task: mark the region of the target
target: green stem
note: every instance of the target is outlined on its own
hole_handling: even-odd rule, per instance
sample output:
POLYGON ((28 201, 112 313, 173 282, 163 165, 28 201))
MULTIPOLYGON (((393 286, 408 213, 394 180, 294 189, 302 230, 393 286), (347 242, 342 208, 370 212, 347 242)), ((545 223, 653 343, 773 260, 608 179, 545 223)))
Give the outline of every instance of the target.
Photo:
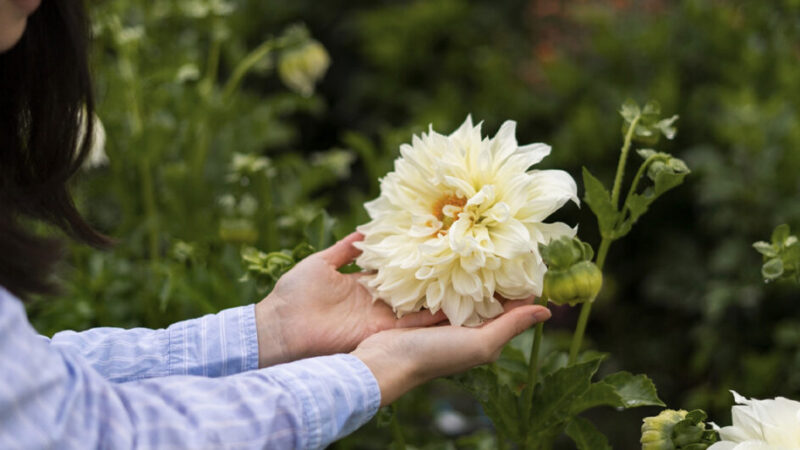
POLYGON ((618 164, 617 170, 613 187, 611 201, 616 210, 621 188, 621 184, 624 177, 625 167, 634 132, 641 116, 637 115, 632 121, 630 126, 626 134, 618 164))
MULTIPOLYGON (((627 157, 630 149, 634 133, 641 116, 637 115, 632 121, 626 133, 619 160, 611 197, 612 206, 617 209, 622 182, 624 175, 627 157)), ((569 362, 570 365, 574 364, 580 350, 594 299, 591 301, 585 302, 582 307, 570 347, 569 362)), ((609 237, 603 237, 598 252, 596 262, 597 267, 602 271, 606 257, 613 239, 609 237)), ((636 185, 644 170, 641 166, 634 181, 636 185)))
MULTIPOLYGON (((525 410, 527 416, 530 410, 530 407, 537 382, 539 370, 539 354, 543 337, 543 331, 544 323, 541 322, 536 325, 534 338, 531 345, 531 351, 529 363, 528 380, 525 392, 525 410)), ((536 305, 546 306, 547 301, 542 296, 536 299, 536 305)), ((529 421, 529 417, 525 417, 526 423, 529 421)))
POLYGON ((215 35, 212 40, 207 61, 206 73, 202 81, 200 82, 199 87, 201 93, 206 99, 210 95, 214 84, 216 80, 218 71, 221 49, 221 40, 215 35))
POLYGON ((583 337, 592 306, 592 302, 585 302, 582 307, 574 335, 571 343, 568 364, 571 365, 575 363, 581 346, 583 337))
POLYGON ((629 209, 628 206, 628 201, 630 198, 636 191, 638 184, 644 173, 648 167, 655 159, 659 158, 659 155, 652 155, 645 160, 639 168, 635 175, 624 201, 622 211, 619 217, 619 223, 623 222, 625 218, 625 215, 629 209))
POLYGON ((398 409, 396 403, 391 404, 392 414, 391 425, 394 441, 400 449, 405 450, 406 448, 406 444, 398 418, 398 409))
MULTIPOLYGON (((594 299, 583 303, 576 328, 571 342, 568 362, 569 366, 575 363, 582 344, 583 338, 591 311, 594 299)), ((612 240, 609 238, 603 238, 597 255, 596 264, 598 268, 602 271, 603 266, 612 240)))
POLYGON ((237 88, 243 78, 252 67, 259 61, 265 57, 273 50, 277 47, 275 39, 269 39, 250 52, 235 68, 231 76, 225 85, 223 91, 223 98, 227 101, 237 88))

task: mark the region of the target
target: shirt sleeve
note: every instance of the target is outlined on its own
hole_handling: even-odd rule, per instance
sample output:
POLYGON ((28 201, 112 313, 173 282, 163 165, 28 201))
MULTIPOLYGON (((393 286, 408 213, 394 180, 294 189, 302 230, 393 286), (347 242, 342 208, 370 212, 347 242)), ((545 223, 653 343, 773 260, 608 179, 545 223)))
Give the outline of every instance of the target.
POLYGON ((26 448, 219 448, 318 449, 352 432, 372 417, 380 404, 380 390, 370 370, 357 358, 344 354, 313 358, 225 377, 216 378, 182 375, 120 383, 109 382, 77 355, 41 340, 29 324, 21 303, 0 289, 0 404, 0 449, 26 448))
POLYGON ((176 323, 165 329, 154 330, 143 328, 127 329, 103 327, 80 332, 66 331, 56 333, 50 341, 52 346, 64 352, 79 355, 104 377, 114 382, 124 382, 173 375, 199 375, 209 377, 225 376, 258 368, 258 344, 255 320, 254 304, 225 310, 219 313, 176 323))

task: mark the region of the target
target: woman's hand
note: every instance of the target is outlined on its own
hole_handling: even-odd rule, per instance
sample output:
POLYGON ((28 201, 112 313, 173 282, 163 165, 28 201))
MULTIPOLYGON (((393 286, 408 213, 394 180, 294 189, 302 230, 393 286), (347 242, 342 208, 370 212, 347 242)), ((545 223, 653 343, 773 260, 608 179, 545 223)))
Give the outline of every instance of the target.
POLYGON ((431 379, 464 371, 475 366, 496 360, 505 344, 511 339, 536 323, 549 319, 551 313, 545 307, 529 305, 524 300, 505 303, 506 312, 477 328, 462 327, 447 325, 424 328, 414 328, 387 330, 367 338, 351 353, 366 364, 376 377, 381 391, 381 405, 387 405, 409 390, 431 379))
POLYGON ((441 311, 434 315, 427 311, 421 311, 397 319, 390 307, 382 302, 373 302, 370 293, 357 281, 362 274, 342 274, 336 269, 353 261, 361 252, 351 244, 364 238, 360 233, 353 233, 328 248, 304 259, 282 277, 268 296, 256 305, 256 318, 259 346, 259 368, 307 357, 351 351, 367 337, 377 332, 394 328, 427 326, 442 321, 445 317, 441 311))

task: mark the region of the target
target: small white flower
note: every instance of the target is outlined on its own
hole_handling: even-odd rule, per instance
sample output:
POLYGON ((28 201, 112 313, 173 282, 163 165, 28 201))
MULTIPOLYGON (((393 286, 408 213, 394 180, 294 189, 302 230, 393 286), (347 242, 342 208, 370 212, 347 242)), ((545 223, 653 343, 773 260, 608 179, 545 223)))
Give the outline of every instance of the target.
POLYGON ((295 47, 284 51, 281 55, 278 65, 278 73, 283 83, 306 98, 313 94, 315 85, 324 75, 330 64, 330 57, 324 46, 311 38, 307 42, 295 47))
POLYGON ((425 308, 435 312, 442 308, 452 324, 474 326, 504 311, 495 294, 511 299, 519 299, 541 294, 546 267, 538 251, 538 243, 563 235, 574 236, 575 230, 562 223, 543 223, 545 219, 569 200, 578 203, 575 181, 566 172, 557 170, 527 170, 549 154, 551 148, 544 144, 518 145, 515 136, 515 123, 507 120, 493 138, 482 138, 480 124, 474 127, 470 116, 451 136, 440 135, 432 129, 400 147, 401 157, 395 161, 394 170, 381 180, 381 196, 365 205, 371 221, 357 229, 365 235, 364 241, 356 244, 364 253, 356 260, 359 267, 376 272, 361 279, 375 297, 385 300, 399 316, 425 308))
POLYGON ((732 409, 732 425, 718 429, 721 440, 711 446, 708 450, 789 450, 800 449, 800 402, 795 401, 780 397, 764 400, 748 399, 731 390, 737 404, 732 409))

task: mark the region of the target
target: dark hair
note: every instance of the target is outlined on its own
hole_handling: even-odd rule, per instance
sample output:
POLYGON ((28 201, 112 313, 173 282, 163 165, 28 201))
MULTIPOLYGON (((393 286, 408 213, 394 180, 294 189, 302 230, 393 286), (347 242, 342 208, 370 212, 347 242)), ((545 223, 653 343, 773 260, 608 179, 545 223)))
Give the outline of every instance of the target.
POLYGON ((22 298, 34 293, 52 293, 55 289, 52 272, 61 252, 59 241, 52 237, 45 237, 31 229, 32 221, 41 221, 56 226, 77 240, 98 247, 109 245, 109 240, 90 227, 79 214, 69 192, 69 180, 80 167, 91 147, 92 121, 94 106, 88 62, 88 24, 82 0, 43 0, 38 9, 29 17, 26 30, 17 44, 5 53, 0 53, 0 285, 22 298))

